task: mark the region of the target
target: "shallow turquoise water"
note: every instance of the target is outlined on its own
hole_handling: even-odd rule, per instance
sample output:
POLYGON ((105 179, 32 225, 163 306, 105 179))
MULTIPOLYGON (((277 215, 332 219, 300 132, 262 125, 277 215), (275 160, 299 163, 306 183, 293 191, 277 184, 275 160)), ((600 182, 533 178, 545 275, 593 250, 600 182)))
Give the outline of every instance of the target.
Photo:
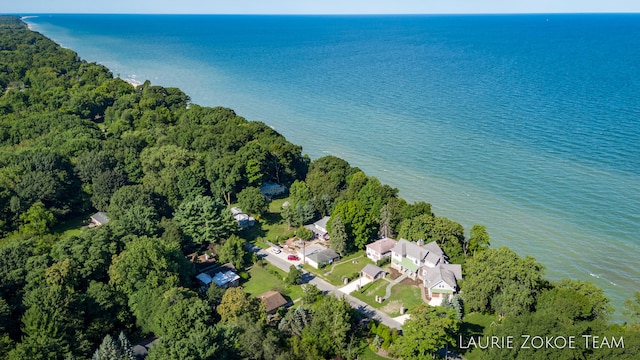
POLYGON ((403 198, 431 202, 436 212, 462 223, 467 230, 476 222, 487 226, 495 246, 506 245, 543 263, 552 279, 568 277, 593 281, 607 293, 617 308, 640 287, 640 240, 640 46, 640 15, 409 16, 154 16, 132 15, 56 15, 27 19, 34 29, 77 51, 83 58, 106 65, 121 77, 181 88, 198 104, 229 106, 248 119, 265 121, 315 158, 332 153, 399 189, 403 198))

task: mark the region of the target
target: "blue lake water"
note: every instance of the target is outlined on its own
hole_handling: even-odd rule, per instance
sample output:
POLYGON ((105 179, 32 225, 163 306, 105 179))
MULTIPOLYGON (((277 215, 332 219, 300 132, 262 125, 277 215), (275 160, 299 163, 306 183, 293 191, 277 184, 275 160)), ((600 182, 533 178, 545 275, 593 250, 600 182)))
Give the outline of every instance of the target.
POLYGON ((472 224, 486 224, 494 246, 508 245, 522 255, 531 255, 546 266, 546 273, 552 280, 566 277, 592 281, 606 292, 617 309, 640 288, 640 55, 640 15, 387 16, 273 16, 43 15, 28 20, 33 29, 78 52, 82 58, 103 64, 124 79, 182 88, 197 104, 228 106, 247 119, 264 121, 299 145, 313 158, 332 153, 399 189, 402 198, 431 202, 437 214, 459 221, 468 230, 472 224))

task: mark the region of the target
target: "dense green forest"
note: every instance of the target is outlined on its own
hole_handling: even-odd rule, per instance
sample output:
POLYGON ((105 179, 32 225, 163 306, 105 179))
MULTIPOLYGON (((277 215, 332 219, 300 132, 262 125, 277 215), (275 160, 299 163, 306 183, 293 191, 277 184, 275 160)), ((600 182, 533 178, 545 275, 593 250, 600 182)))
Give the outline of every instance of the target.
MULTIPOLYGON (((610 307, 604 292, 590 283, 570 280, 551 282, 544 277, 544 268, 531 257, 522 258, 508 248, 492 249, 486 228, 475 225, 466 238, 462 225, 433 213, 428 202, 406 203, 396 190, 332 155, 312 161, 297 147, 264 123, 246 120, 228 108, 196 106, 182 90, 145 84, 135 87, 118 78, 102 65, 82 61, 77 54, 30 30, 17 17, 0 17, 0 359, 133 359, 131 344, 153 336, 160 340, 150 349, 148 359, 355 359, 377 350, 391 358, 418 359, 438 357, 437 351, 446 346, 471 359, 603 359, 607 358, 636 359, 640 357, 640 294, 627 302, 627 323, 609 324, 610 307), (195 271, 186 254, 209 252, 240 269, 263 263, 245 250, 245 242, 254 242, 262 235, 239 229, 228 208, 235 203, 258 218, 269 216, 269 203, 258 190, 266 181, 288 186, 288 204, 278 216, 285 227, 303 233, 302 225, 329 215, 330 246, 343 256, 356 252, 381 236, 437 242, 452 263, 462 264, 464 273, 460 294, 441 307, 419 306, 413 309, 401 333, 368 319, 344 300, 322 294, 315 286, 305 286, 302 300, 275 318, 267 318, 262 303, 239 287, 223 290, 213 286, 203 292, 194 280, 195 271), (576 348, 502 349, 466 349, 460 345, 473 336, 578 336, 576 348), (624 340, 624 346, 596 348, 582 341, 582 334, 624 340), (111 222, 85 231, 77 231, 96 210, 108 213, 111 222)), ((290 285, 301 281, 293 271, 285 280, 290 285)))

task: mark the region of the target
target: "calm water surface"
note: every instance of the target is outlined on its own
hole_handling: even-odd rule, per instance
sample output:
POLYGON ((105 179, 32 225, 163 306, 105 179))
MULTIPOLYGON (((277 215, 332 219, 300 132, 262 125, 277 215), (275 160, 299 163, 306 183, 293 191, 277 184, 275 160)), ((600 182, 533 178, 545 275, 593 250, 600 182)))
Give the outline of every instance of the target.
POLYGON ((328 154, 340 156, 385 182, 399 188, 401 196, 411 201, 429 201, 437 213, 462 223, 467 230, 475 223, 487 225, 494 246, 508 245, 522 255, 529 254, 545 265, 548 277, 590 280, 605 290, 619 311, 624 300, 640 289, 640 73, 640 15, 411 16, 178 16, 146 15, 49 15, 28 20, 34 29, 77 51, 82 58, 104 64, 122 78, 182 88, 198 105, 227 105, 248 119, 265 121, 315 158, 328 154))

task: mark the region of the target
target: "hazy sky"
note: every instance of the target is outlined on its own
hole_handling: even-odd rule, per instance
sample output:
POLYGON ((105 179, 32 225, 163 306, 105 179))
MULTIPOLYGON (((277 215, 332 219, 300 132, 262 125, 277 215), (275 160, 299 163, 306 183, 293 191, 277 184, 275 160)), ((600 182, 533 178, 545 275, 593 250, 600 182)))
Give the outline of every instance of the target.
POLYGON ((436 13, 541 13, 606 12, 640 12, 640 0, 634 0, 141 0, 108 0, 104 1, 90 0, 1 0, 0 13, 158 13, 225 14, 412 14, 421 13, 425 14, 436 13))

